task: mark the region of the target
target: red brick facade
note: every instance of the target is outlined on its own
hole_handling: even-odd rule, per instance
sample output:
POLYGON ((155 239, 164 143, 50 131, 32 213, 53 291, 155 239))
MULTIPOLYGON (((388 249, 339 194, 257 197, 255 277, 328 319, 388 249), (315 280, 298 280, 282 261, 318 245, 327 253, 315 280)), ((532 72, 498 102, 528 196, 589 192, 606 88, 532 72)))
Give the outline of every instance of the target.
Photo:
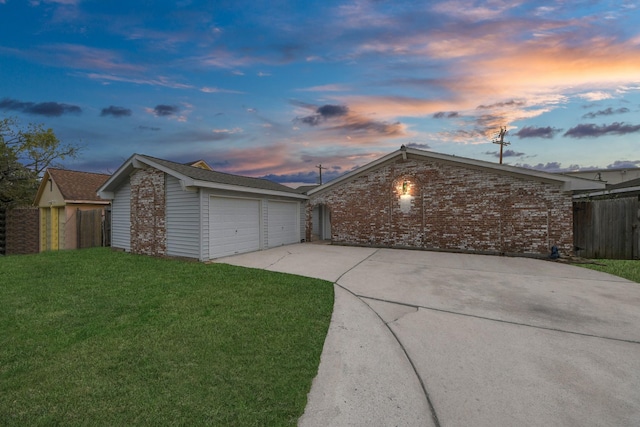
POLYGON ((333 242, 343 244, 502 254, 549 254, 551 246, 557 246, 562 253, 569 254, 573 249, 573 218, 571 194, 563 192, 559 183, 543 182, 528 176, 472 167, 463 164, 427 159, 399 159, 364 172, 346 181, 311 195, 307 208, 307 240, 311 236, 313 207, 324 204, 331 211, 331 237, 333 242))
POLYGON ((166 243, 165 174, 157 169, 148 168, 136 171, 130 178, 131 192, 131 235, 131 253, 159 256, 166 256, 167 247, 166 243))

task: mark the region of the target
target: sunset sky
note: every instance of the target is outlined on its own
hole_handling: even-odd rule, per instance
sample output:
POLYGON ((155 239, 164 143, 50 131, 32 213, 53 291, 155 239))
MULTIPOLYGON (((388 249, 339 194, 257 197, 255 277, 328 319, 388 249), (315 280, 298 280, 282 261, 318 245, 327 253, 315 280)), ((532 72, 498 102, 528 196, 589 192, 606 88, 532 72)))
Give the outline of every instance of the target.
POLYGON ((640 167, 640 4, 637 0, 479 1, 287 1, 15 0, 0 0, 0 117, 17 117, 21 123, 40 123, 53 129, 62 141, 83 146, 79 159, 62 162, 69 169, 111 173, 134 152, 182 162, 204 159, 216 170, 292 183, 315 183, 322 163, 324 182, 406 145, 442 153, 496 162, 499 146, 490 141, 503 125, 508 129, 504 163, 551 171, 603 168, 640 167))

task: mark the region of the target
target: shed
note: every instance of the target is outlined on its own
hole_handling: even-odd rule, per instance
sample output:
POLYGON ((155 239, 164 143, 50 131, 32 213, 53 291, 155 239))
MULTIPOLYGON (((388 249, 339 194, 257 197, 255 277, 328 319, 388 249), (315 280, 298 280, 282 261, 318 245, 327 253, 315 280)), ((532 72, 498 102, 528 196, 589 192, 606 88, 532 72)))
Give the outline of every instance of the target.
POLYGON ((404 147, 353 171, 337 179, 308 191, 309 199, 307 210, 307 240, 328 239, 338 244, 422 249, 493 254, 511 254, 541 256, 549 254, 554 245, 563 253, 570 254, 573 248, 573 227, 572 195, 574 191, 602 189, 606 183, 581 178, 555 174, 404 147))
MULTIPOLYGON (((78 239, 82 236, 78 232, 79 225, 78 220, 79 212, 95 211, 95 216, 101 220, 105 210, 110 204, 109 200, 101 198, 97 195, 97 190, 111 175, 53 168, 48 168, 45 172, 38 189, 34 203, 39 208, 40 222, 40 250, 76 249, 81 246, 78 239)), ((92 241, 97 241, 96 245, 99 246, 101 241, 101 223, 97 223, 89 233, 92 241)))
POLYGON ((304 239, 304 206, 307 196, 291 188, 268 180, 229 174, 134 153, 99 190, 100 197, 112 200, 112 247, 119 248, 135 253, 159 256, 171 256, 195 259, 203 261, 235 254, 265 249, 298 242, 304 239))

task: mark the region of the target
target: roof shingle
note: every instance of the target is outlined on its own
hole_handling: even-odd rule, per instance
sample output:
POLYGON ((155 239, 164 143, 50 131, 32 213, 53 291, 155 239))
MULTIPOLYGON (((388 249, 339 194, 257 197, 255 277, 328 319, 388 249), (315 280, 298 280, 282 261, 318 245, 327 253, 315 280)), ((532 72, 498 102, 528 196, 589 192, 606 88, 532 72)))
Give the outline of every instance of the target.
POLYGON ((293 193, 299 193, 294 189, 275 182, 260 178, 255 178, 236 175, 215 171, 211 171, 200 168, 174 162, 145 155, 139 155, 149 160, 195 180, 254 188, 258 189, 269 190, 293 193))
POLYGON ((78 201, 99 201, 103 202, 108 200, 100 198, 96 193, 98 189, 111 175, 50 168, 47 171, 52 180, 53 180, 62 194, 63 198, 67 201, 73 200, 78 201))

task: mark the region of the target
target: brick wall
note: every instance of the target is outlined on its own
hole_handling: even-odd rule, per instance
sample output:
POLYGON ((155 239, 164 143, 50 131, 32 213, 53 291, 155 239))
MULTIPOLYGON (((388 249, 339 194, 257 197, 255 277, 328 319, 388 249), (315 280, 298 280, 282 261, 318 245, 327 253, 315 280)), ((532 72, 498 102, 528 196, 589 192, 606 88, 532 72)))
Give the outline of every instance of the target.
POLYGON ((130 177, 131 193, 131 235, 131 253, 159 256, 166 256, 166 227, 165 176, 163 172, 152 168, 138 170, 130 177))
POLYGON ((39 253, 39 211, 37 207, 14 208, 6 211, 6 255, 27 254, 39 253))
POLYGON ((399 159, 358 176, 347 182, 335 186, 324 192, 312 195, 307 206, 307 235, 311 231, 313 206, 324 204, 331 210, 331 237, 334 243, 391 247, 403 247, 485 253, 526 254, 550 254, 550 246, 557 246, 563 254, 570 254, 573 248, 572 211, 571 195, 563 192, 558 185, 536 181, 522 177, 467 167, 463 165, 419 159, 399 159))

